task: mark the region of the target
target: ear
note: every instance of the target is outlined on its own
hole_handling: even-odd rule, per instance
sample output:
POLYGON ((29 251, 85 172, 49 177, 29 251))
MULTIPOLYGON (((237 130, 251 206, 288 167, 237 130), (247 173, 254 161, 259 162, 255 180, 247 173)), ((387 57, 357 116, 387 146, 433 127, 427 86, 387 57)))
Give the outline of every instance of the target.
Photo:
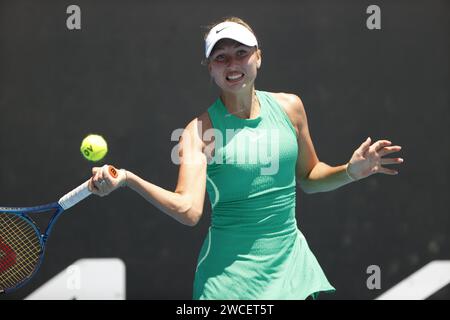
POLYGON ((209 62, 207 62, 208 71, 211 76, 211 66, 209 62))
POLYGON ((260 49, 258 49, 257 51, 258 57, 257 66, 258 70, 261 66, 262 60, 262 53, 260 49))
POLYGON ((207 64, 207 65, 210 78, 210 82, 213 83, 214 83, 214 79, 212 75, 211 70, 212 69, 210 63, 207 64))

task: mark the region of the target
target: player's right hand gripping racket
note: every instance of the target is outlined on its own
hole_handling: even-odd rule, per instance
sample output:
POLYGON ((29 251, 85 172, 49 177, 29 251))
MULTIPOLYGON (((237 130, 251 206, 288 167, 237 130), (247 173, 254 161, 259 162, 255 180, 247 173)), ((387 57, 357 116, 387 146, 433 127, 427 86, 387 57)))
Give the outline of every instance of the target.
MULTIPOLYGON (((42 261, 44 254, 46 242, 53 226, 57 219, 63 212, 92 194, 88 188, 89 180, 62 197, 58 202, 32 207, 0 207, 0 293, 8 293, 22 286, 32 278, 36 273, 42 261), (44 233, 41 233, 38 227, 27 214, 34 213, 50 213, 54 212, 44 233)), ((118 175, 116 170, 113 166, 109 166, 109 174, 116 179, 118 175)))

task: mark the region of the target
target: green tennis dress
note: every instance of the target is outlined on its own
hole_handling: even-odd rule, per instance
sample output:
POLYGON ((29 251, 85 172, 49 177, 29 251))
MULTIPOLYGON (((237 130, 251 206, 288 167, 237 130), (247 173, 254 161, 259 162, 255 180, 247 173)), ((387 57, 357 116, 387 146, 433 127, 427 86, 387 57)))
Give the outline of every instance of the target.
POLYGON ((208 109, 214 132, 215 142, 215 152, 208 157, 207 176, 207 190, 212 207, 211 224, 199 254, 193 288, 193 299, 231 299, 242 300, 265 299, 304 299, 311 295, 315 297, 320 291, 334 291, 309 247, 305 238, 298 228, 295 214, 296 192, 296 181, 295 177, 298 148, 295 129, 286 113, 269 92, 255 91, 261 107, 258 118, 244 119, 229 113, 219 97, 208 109))

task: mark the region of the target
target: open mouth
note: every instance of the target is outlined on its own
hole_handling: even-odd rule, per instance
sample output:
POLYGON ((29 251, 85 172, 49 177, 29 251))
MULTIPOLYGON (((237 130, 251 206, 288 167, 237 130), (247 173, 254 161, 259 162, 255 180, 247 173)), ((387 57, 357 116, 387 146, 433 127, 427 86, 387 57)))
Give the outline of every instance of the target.
POLYGON ((226 76, 226 80, 230 82, 237 82, 241 80, 244 76, 244 74, 242 73, 238 73, 234 72, 236 73, 231 73, 226 76))

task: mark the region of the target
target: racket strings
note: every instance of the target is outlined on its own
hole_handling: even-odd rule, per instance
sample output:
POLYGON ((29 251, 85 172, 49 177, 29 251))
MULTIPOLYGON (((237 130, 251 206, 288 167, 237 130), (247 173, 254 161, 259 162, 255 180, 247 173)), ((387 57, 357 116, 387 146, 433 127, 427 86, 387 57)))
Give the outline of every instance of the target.
POLYGON ((16 215, 4 213, 0 213, 0 292, 18 285, 32 275, 39 261, 42 249, 39 236, 31 223, 16 215))
POLYGON ((3 265, 0 269, 3 271, 0 275, 0 284, 5 281, 4 286, 9 287, 15 286, 31 275, 34 270, 38 257, 33 248, 32 243, 28 240, 35 238, 34 232, 33 228, 29 228, 26 222, 18 220, 14 224, 8 216, 8 227, 3 230, 7 240, 2 239, 4 246, 8 246, 6 252, 9 257, 3 260, 3 265), (13 244, 10 239, 14 239, 13 244), (16 241, 20 238, 20 242, 16 241))
MULTIPOLYGON (((25 245, 21 244, 11 247, 7 246, 7 251, 9 258, 2 261, 4 262, 2 268, 0 268, 2 272, 3 278, 0 278, 0 284, 3 280, 5 282, 4 286, 10 287, 16 284, 21 282, 21 280, 26 278, 28 273, 30 269, 29 265, 31 256, 30 253, 24 254, 23 264, 20 258, 20 251, 19 254, 19 259, 17 259, 17 254, 13 247, 14 247, 22 251, 30 247, 25 243, 25 245)), ((7 233, 8 238, 11 238, 12 233, 7 233)), ((9 245, 4 242, 4 246, 9 245)), ((18 236, 16 233, 14 236, 18 236)))
MULTIPOLYGON (((34 229, 30 227, 28 223, 21 219, 17 223, 18 228, 11 228, 8 230, 14 232, 13 236, 17 239, 21 239, 21 242, 17 242, 16 248, 19 248, 23 258, 24 264, 27 268, 33 266, 32 261, 40 258, 36 254, 35 250, 31 245, 30 247, 31 241, 23 241, 25 240, 29 240, 34 238, 35 234, 34 229)), ((18 255, 10 247, 9 249, 14 258, 18 255)), ((12 219, 8 219, 10 223, 12 223, 12 219)), ((24 273, 22 269, 20 273, 24 273)), ((16 262, 20 263, 20 260, 16 262)))
MULTIPOLYGON (((10 217, 6 217, 10 227, 5 229, 8 241, 12 247, 9 247, 10 257, 6 262, 11 262, 12 258, 14 258, 14 263, 17 263, 16 273, 22 276, 26 276, 26 270, 32 270, 34 265, 33 262, 40 258, 36 253, 36 249, 33 247, 32 242, 36 236, 34 230, 28 223, 21 219, 14 221, 10 217), (11 244, 9 239, 17 239, 11 244), (21 241, 17 241, 18 238, 21 241)), ((7 265, 9 273, 15 269, 9 269, 10 265, 7 265)))

